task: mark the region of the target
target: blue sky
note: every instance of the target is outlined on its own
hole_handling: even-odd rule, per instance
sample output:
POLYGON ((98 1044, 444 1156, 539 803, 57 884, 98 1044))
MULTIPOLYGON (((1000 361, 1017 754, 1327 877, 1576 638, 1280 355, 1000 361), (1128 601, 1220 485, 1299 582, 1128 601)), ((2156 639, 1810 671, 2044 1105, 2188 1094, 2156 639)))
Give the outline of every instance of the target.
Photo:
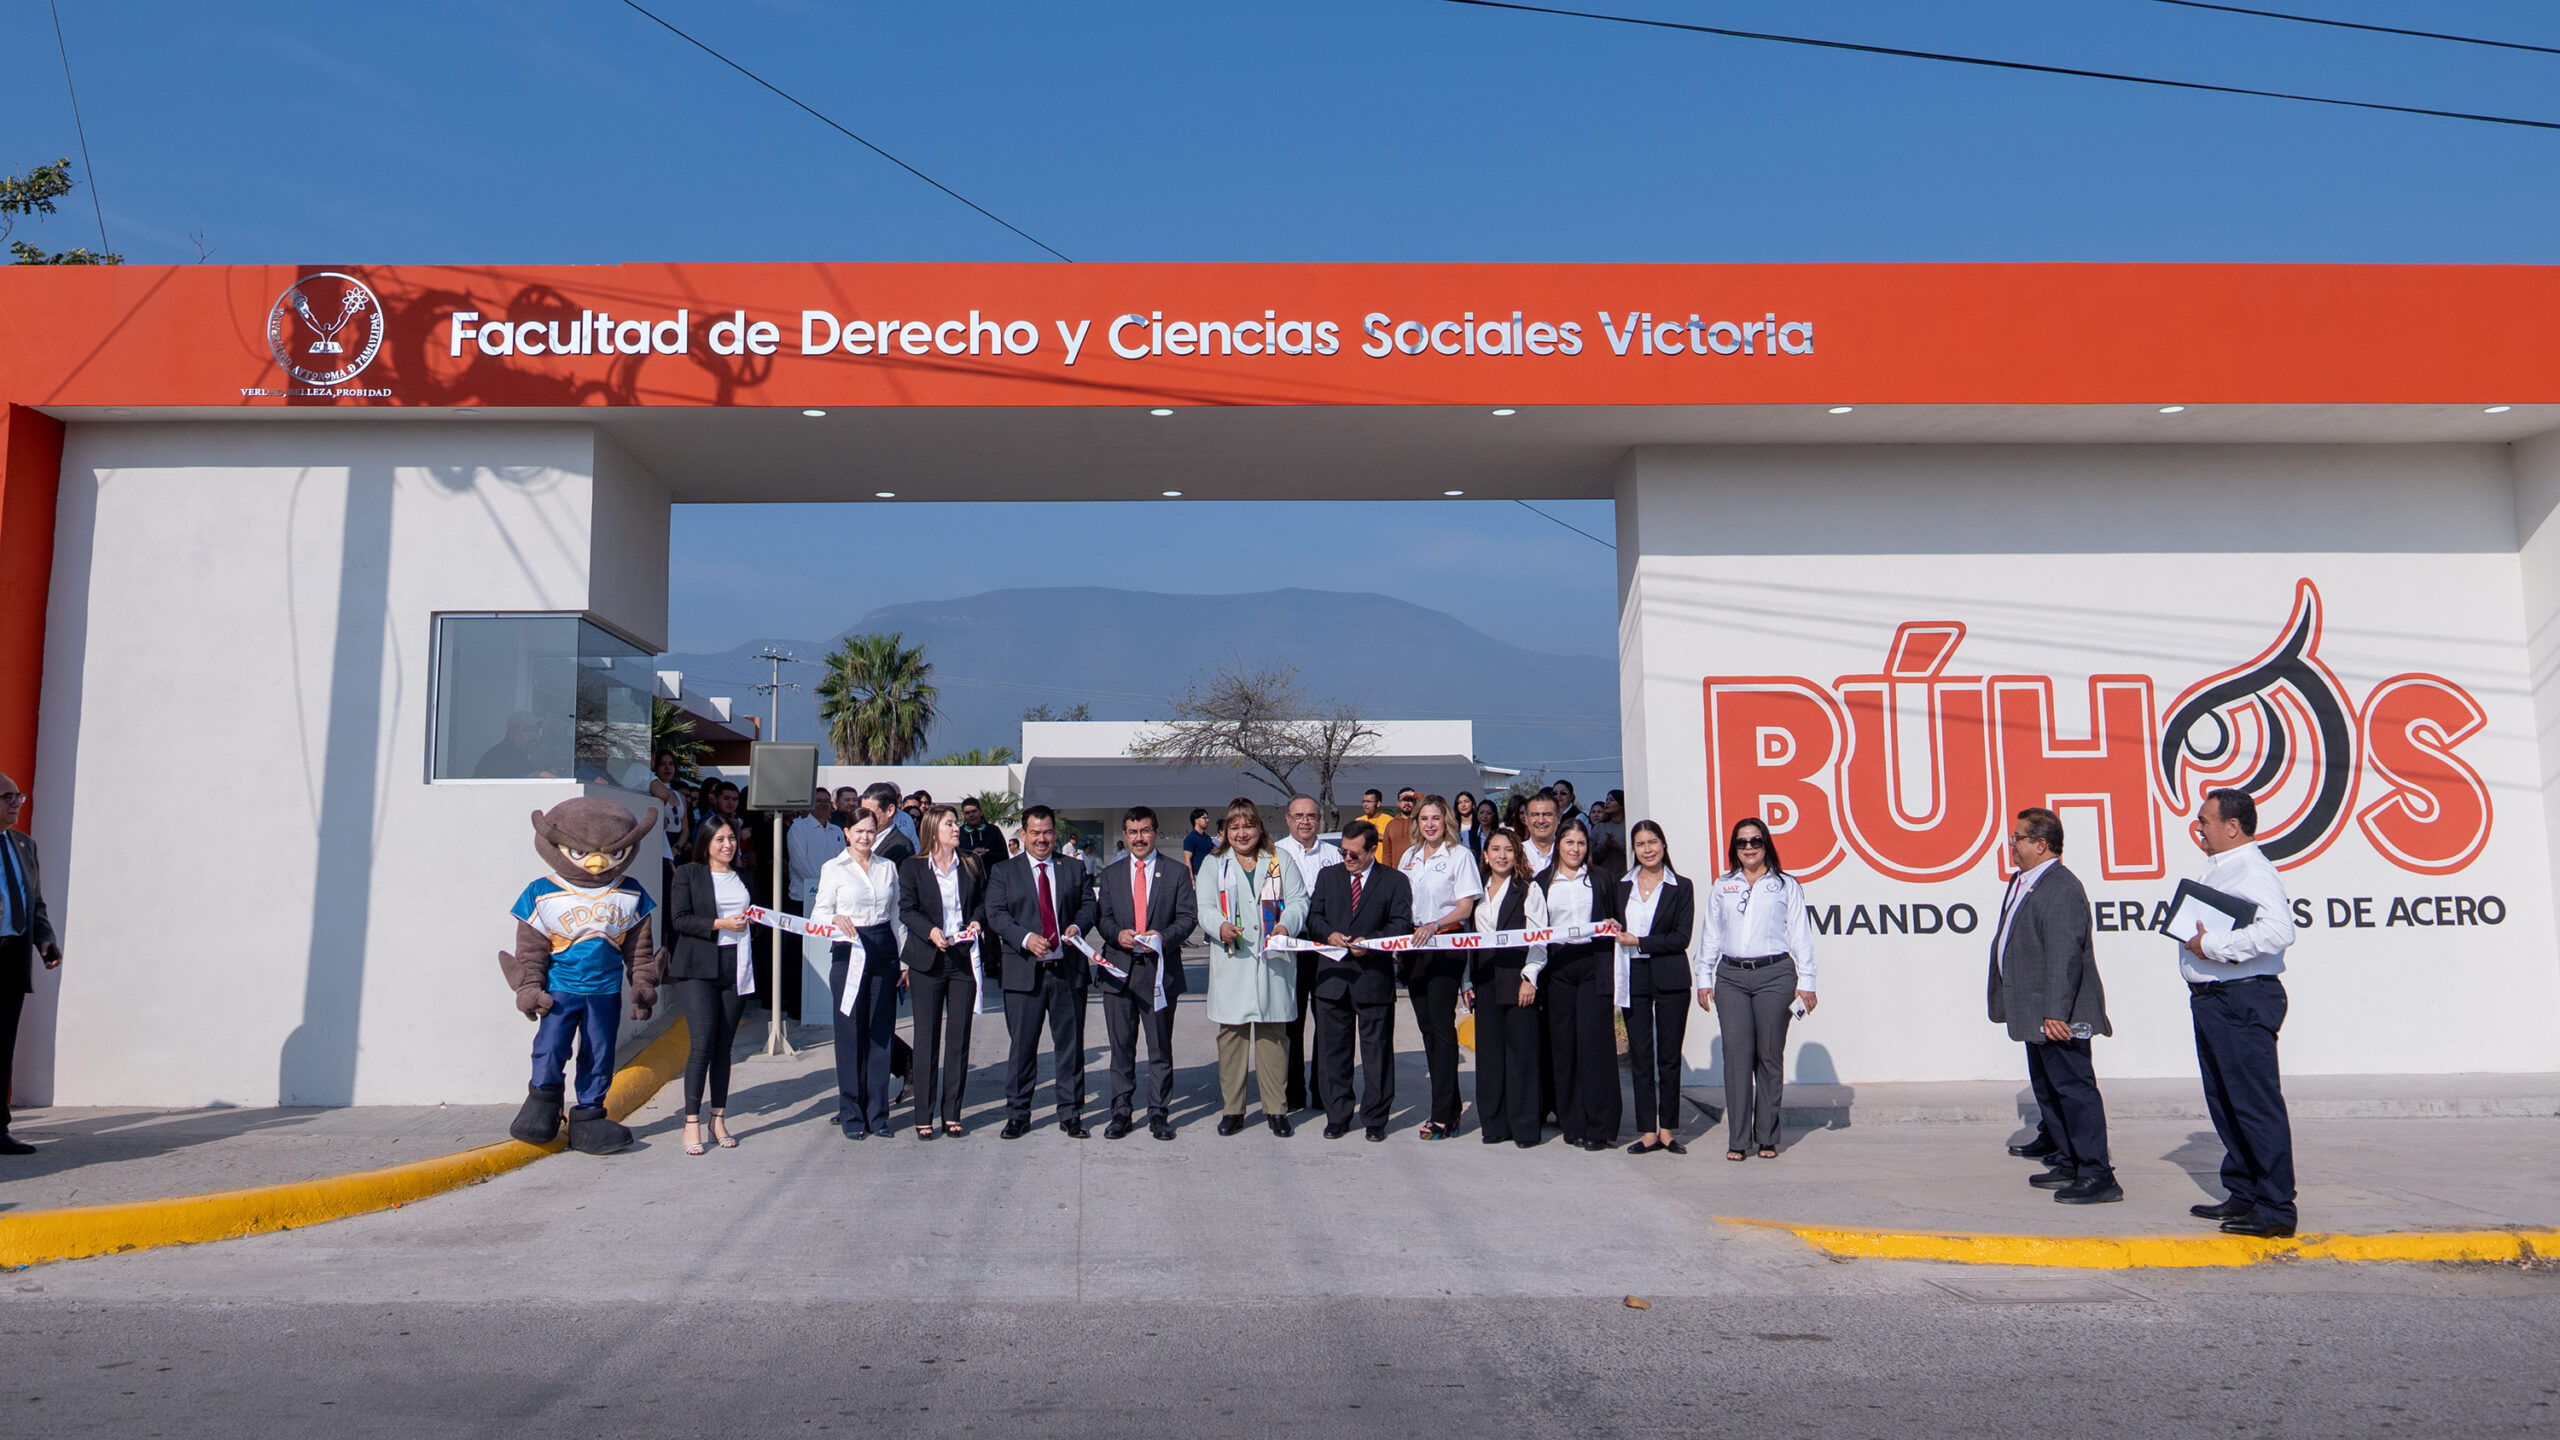
MULTIPOLYGON (((2160 260, 2551 263, 2560 257, 2559 133, 1844 54, 1410 0, 1283 4, 822 4, 809 0, 668 0, 651 8, 1077 260, 2160 260)), ((1032 259, 1039 251, 775 99, 614 0, 404 5, 60 3, 109 241, 137 261, 219 262, 1032 259)), ((1593 2, 1623 13, 2260 87, 2560 120, 2560 58, 2200 12, 2146 0, 1805 0, 1593 2)), ((1060 552, 1212 556, 1239 534, 1356 539, 1367 585, 1463 612, 1463 557, 1536 587, 1530 644, 1599 652, 1612 643, 1610 554, 1512 505, 1362 507, 1351 526, 1313 506, 1078 508, 1054 536, 1060 552)), ((871 580, 747 583, 752 511, 688 508, 676 523, 673 617, 679 647, 838 629, 873 605, 1005 583, 1005 566, 923 567, 871 580)), ((80 154, 46 5, 0 5, 0 169, 80 154)), ((2259 0, 2266 7, 2560 45, 2560 9, 2540 0, 2259 0)), ((1020 519, 1003 511, 898 506, 888 517, 928 553, 955 553, 1020 519)), ((51 248, 98 243, 86 191, 60 215, 17 232, 51 248)), ((1217 587, 1217 566, 1177 563, 1128 577, 1157 589, 1217 587)), ((818 544, 855 533, 845 511, 793 517, 818 544)), ((1555 509, 1606 536, 1605 502, 1555 509)))

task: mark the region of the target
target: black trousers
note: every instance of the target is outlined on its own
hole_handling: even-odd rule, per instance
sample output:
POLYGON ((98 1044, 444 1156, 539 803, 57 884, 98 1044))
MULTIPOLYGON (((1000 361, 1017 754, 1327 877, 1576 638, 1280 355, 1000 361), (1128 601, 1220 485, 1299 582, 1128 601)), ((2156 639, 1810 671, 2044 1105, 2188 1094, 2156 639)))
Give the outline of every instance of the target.
POLYGON ((829 987, 836 1000, 830 1011, 835 1043, 835 1062, 839 1092, 835 1123, 849 1130, 886 1135, 890 1127, 889 1112, 896 1088, 891 1084, 893 1056, 899 1046, 894 1031, 898 1005, 898 965, 892 928, 884 923, 857 931, 864 957, 858 968, 853 960, 854 942, 837 941, 831 947, 829 987))
POLYGON ((2278 1036, 2290 1002, 2279 977, 2268 976, 2204 986, 2191 994, 2191 1010, 2208 1112, 2226 1152, 2220 1175, 2229 1197, 2252 1204, 2260 1216, 2292 1225, 2298 1222, 2289 1115, 2282 1093, 2278 1057, 2278 1036))
POLYGON ((1006 1107, 1009 1118, 1028 1119, 1036 1086, 1040 1032, 1045 1020, 1054 1056, 1054 1090, 1057 1112, 1062 1120, 1079 1116, 1084 1103, 1084 1057, 1087 997, 1085 987, 1071 983, 1057 963, 1037 965, 1033 991, 1006 990, 1003 997, 1008 1033, 1006 1107))
POLYGON ((1628 1038, 1636 1128, 1643 1135, 1662 1129, 1676 1130, 1680 1120, 1682 1053, 1690 1008, 1694 1003, 1694 992, 1685 991, 1648 994, 1631 988, 1629 1007, 1622 1012, 1628 1038))
POLYGON ((1287 1025, 1288 1059, 1285 1080, 1285 1101, 1292 1111, 1309 1108, 1324 1109, 1317 1068, 1309 1065, 1307 1053, 1312 1034, 1309 1018, 1313 1008, 1313 990, 1319 961, 1315 956, 1302 952, 1297 957, 1296 986, 1296 1015, 1287 1025))
POLYGON ((739 994, 733 981, 678 979, 666 983, 689 1028, 689 1049, 684 1080, 685 1116, 699 1118, 707 1094, 712 1109, 726 1110, 735 1037, 748 998, 739 994))
POLYGON ((1557 1117, 1567 1143, 1614 1143, 1624 1114, 1618 1077, 1613 972, 1597 954, 1607 942, 1590 946, 1551 946, 1551 958, 1559 949, 1569 952, 1562 961, 1552 960, 1542 975, 1541 992, 1548 1005, 1550 1049, 1553 1056, 1557 1117))
POLYGON ((977 983, 963 952, 956 951, 945 958, 941 974, 930 975, 910 969, 908 983, 913 1021, 913 1058, 911 1072, 917 1126, 931 1125, 937 1118, 955 1124, 960 1118, 969 1061, 970 1036, 977 999, 977 983))
POLYGON ((1454 1129, 1459 1122, 1462 1105, 1459 1076, 1460 1058, 1456 1017, 1457 998, 1462 988, 1466 957, 1462 951, 1436 956, 1426 952, 1408 985, 1409 998, 1420 1034, 1428 1071, 1431 1096, 1429 1120, 1454 1129))
MULTIPOLYGON (((12 977, 0 973, 0 1099, 13 1099, 12 1082, 15 1043, 26 994, 9 981, 12 977)), ((5 1104, 0 1104, 0 1135, 6 1135, 8 1127, 8 1111, 5 1104)))
POLYGON ((1543 1010, 1536 1004, 1518 1005, 1519 971, 1502 970, 1490 985, 1477 987, 1475 1093, 1480 1134, 1488 1140, 1540 1141, 1544 1133, 1540 1078, 1541 1058, 1547 1048, 1543 1010))
POLYGON ((1365 1127, 1382 1127, 1389 1123, 1395 1090, 1394 1004, 1356 1006, 1348 993, 1315 997, 1316 1071, 1329 1128, 1346 1128, 1356 1120, 1365 1127), (1353 1077, 1355 1041, 1365 1086, 1355 1092, 1353 1077), (1354 1094, 1363 1096, 1355 1108, 1354 1094))
POLYGON ((1151 1121, 1168 1119, 1174 1083, 1172 1048, 1173 1023, 1179 1005, 1170 1004, 1161 1011, 1152 1009, 1155 961, 1149 959, 1131 967, 1125 990, 1104 989, 1100 998, 1109 1042, 1108 1110, 1113 1120, 1133 1118, 1135 1100, 1137 1050, 1142 1031, 1148 1054, 1148 1116, 1151 1121))
POLYGON ((2025 1044, 2030 1082, 2039 1107, 2041 1132, 2051 1137, 2058 1149, 2049 1159, 2056 1169, 2070 1168, 2083 1177, 2112 1176, 2102 1096, 2096 1083, 2091 1040, 2077 1039, 2066 1041, 2032 1041, 2025 1044))

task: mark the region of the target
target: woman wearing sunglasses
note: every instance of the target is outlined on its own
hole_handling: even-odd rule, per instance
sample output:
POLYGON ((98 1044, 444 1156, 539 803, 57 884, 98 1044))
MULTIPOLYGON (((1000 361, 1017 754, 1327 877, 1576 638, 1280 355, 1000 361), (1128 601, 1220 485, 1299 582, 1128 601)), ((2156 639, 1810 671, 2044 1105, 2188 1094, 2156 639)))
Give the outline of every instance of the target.
POLYGON ((1764 1160, 1778 1158, 1783 1056, 1793 1003, 1810 1013, 1817 1003, 1811 925, 1801 884, 1785 873, 1768 827, 1756 816, 1736 821, 1727 848, 1728 869, 1708 889, 1699 919, 1697 1000, 1719 1018, 1723 1045, 1729 1161, 1743 1161, 1753 1147, 1764 1160))

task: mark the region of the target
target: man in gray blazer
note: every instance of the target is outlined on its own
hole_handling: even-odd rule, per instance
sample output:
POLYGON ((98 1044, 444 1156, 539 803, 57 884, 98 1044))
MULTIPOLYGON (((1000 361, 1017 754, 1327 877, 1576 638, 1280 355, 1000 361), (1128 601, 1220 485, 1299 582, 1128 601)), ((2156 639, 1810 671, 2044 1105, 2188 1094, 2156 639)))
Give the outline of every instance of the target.
MULTIPOLYGON (((36 847, 31 837, 15 829, 26 797, 14 779, 0 773, 0 1091, 7 1091, 13 1070, 15 1040, 25 997, 32 992, 33 965, 39 958, 46 969, 58 968, 63 956, 43 896, 36 847)), ((7 1135, 7 1110, 0 1107, 0 1155, 32 1155, 36 1149, 7 1135)))
POLYGON ((2112 1033, 2092 946, 2089 904, 2082 884, 2060 861, 2065 836, 2059 819, 2050 809, 2032 808, 2019 811, 2009 832, 2014 876, 2003 901, 1992 944, 1988 991, 1989 1018, 2025 1044, 2030 1078, 2045 1130, 2055 1146, 2047 1171, 2029 1180, 2064 1204, 2110 1203, 2124 1198, 2109 1159, 2102 1097, 2095 1081, 2091 1038, 2112 1033))

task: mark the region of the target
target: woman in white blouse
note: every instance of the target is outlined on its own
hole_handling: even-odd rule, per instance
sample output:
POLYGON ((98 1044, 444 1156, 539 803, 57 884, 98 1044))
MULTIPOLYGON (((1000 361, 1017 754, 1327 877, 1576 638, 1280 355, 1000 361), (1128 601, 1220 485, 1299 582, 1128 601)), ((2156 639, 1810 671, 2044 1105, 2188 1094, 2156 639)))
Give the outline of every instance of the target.
POLYGON ((1285 1139, 1293 1132, 1286 1101, 1287 1027, 1296 1014, 1297 952, 1266 949, 1270 937, 1294 935, 1303 927, 1308 901, 1299 867, 1273 847, 1254 802, 1240 797, 1229 804, 1219 829, 1220 844, 1203 862, 1194 887, 1200 926, 1210 942, 1205 1010, 1217 1026, 1217 1066, 1223 1113, 1216 1131, 1226 1137, 1244 1129, 1247 1060, 1257 1077, 1263 1118, 1273 1133, 1285 1139))
MULTIPOLYGON (((1567 1145, 1596 1153, 1613 1145, 1623 1114, 1618 1078, 1612 944, 1606 937, 1570 941, 1551 938, 1541 985, 1547 1006, 1558 1121, 1567 1145)), ((1617 877, 1591 860, 1589 830, 1579 819, 1566 822, 1555 838, 1553 859, 1540 878, 1550 925, 1561 931, 1584 931, 1601 921, 1619 921, 1617 877)))
POLYGON ((669 927, 675 938, 662 982, 686 1020, 690 1043, 684 1083, 685 1111, 684 1150, 687 1155, 705 1155, 702 1110, 708 1090, 710 1138, 722 1148, 736 1148, 725 1122, 733 1043, 753 981, 744 942, 750 923, 742 916, 750 897, 735 863, 741 846, 733 822, 716 816, 697 827, 695 860, 676 868, 668 888, 669 927))
MULTIPOLYGON (((1435 794, 1421 800, 1414 819, 1415 841, 1407 847, 1397 866, 1410 884, 1416 943, 1426 943, 1435 935, 1468 927, 1483 890, 1474 856, 1460 841, 1449 802, 1435 794)), ((1447 1140, 1456 1130, 1461 1112, 1456 1009, 1468 968, 1465 951, 1417 949, 1405 952, 1404 977, 1424 1047, 1431 1088, 1431 1113, 1418 1133, 1423 1140, 1447 1140)))
POLYGON ((1722 1035, 1729 1143, 1726 1159, 1739 1162, 1753 1146, 1761 1158, 1777 1159, 1784 1051, 1793 1002, 1809 1013, 1817 1003, 1811 925, 1801 884, 1783 871, 1773 837, 1761 819, 1747 816, 1734 824, 1727 849, 1728 870, 1709 886, 1700 912, 1697 1003, 1717 1013, 1722 1035))
POLYGON ((891 1076, 898 994, 905 981, 898 957, 902 937, 898 928, 899 875, 894 864, 873 854, 879 824, 872 814, 858 809, 844 813, 846 849, 823 865, 809 914, 834 926, 838 936, 831 948, 830 988, 835 1000, 832 1015, 839 1096, 836 1121, 849 1140, 890 1133, 889 1111, 895 1094, 891 1076), (852 959, 857 946, 863 959, 857 968, 852 959))
MULTIPOLYGON (((1475 1013, 1476 1101, 1481 1142, 1491 1144, 1509 1141, 1530 1149, 1543 1140, 1541 1062, 1546 1040, 1536 984, 1547 960, 1545 945, 1479 949, 1472 954, 1471 984, 1463 997, 1475 1013)), ((1543 928, 1548 921, 1544 894, 1528 871, 1518 836, 1496 828, 1484 840, 1485 894, 1474 909, 1474 929, 1481 935, 1543 928)))

